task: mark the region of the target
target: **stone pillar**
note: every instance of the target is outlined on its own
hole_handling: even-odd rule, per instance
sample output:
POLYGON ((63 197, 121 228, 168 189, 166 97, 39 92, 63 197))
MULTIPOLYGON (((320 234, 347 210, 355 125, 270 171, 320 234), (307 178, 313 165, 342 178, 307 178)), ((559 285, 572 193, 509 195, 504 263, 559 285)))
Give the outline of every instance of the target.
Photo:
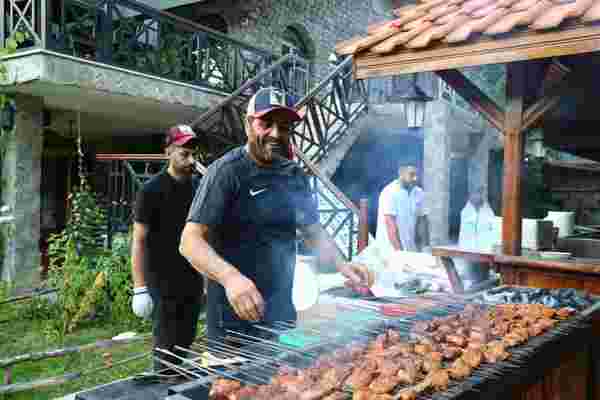
POLYGON ((491 126, 486 128, 483 133, 483 136, 477 147, 474 151, 469 161, 469 192, 477 187, 484 187, 484 194, 487 200, 488 193, 489 175, 488 177, 489 167, 490 151, 501 147, 502 145, 499 141, 499 132, 491 126))
POLYGON ((14 216, 14 222, 9 228, 5 227, 5 247, 2 274, 2 279, 10 281, 20 287, 29 287, 35 284, 39 278, 40 262, 39 244, 40 234, 40 189, 43 137, 41 124, 42 118, 43 102, 41 98, 34 97, 18 94, 15 99, 16 107, 15 128, 12 133, 8 145, 2 167, 3 186, 2 191, 2 203, 10 207, 11 212, 14 216))
POLYGON ((427 103, 424 131, 424 187, 426 195, 426 206, 429 212, 430 238, 432 246, 448 244, 449 216, 449 200, 450 192, 449 188, 451 139, 449 126, 450 122, 450 107, 444 100, 436 100, 427 103))

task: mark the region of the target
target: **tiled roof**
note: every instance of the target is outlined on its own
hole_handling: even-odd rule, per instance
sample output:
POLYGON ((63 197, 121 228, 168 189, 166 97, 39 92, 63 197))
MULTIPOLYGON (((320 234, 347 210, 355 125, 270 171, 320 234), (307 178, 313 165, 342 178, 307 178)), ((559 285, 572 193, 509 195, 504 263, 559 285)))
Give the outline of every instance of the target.
POLYGON ((368 49, 371 53, 384 54, 403 48, 416 50, 427 48, 437 43, 455 44, 468 41, 482 35, 491 37, 516 31, 544 31, 554 28, 558 28, 567 23, 589 24, 600 20, 600 0, 427 0, 416 5, 411 5, 397 9, 394 13, 398 18, 392 21, 374 25, 369 27, 367 36, 352 39, 338 44, 335 50, 340 54, 352 54, 368 49))

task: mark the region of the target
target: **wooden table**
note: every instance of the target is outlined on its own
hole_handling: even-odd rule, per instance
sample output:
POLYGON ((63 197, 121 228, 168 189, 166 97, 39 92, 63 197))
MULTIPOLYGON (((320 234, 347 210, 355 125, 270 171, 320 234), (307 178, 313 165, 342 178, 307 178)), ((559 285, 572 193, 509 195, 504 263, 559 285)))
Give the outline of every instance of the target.
POLYGON ((453 258, 462 258, 468 261, 484 263, 493 266, 495 254, 491 253, 479 252, 475 250, 464 249, 457 246, 444 246, 442 247, 436 247, 432 249, 432 255, 438 257, 438 260, 445 269, 452 288, 453 292, 460 294, 464 293, 464 284, 457 271, 456 270, 453 258))
POLYGON ((493 262, 501 275, 505 284, 547 288, 570 288, 581 289, 593 294, 600 295, 600 260, 588 259, 576 259, 561 261, 544 260, 540 258, 517 256, 496 255, 493 262))
MULTIPOLYGON (((432 248, 432 254, 438 257, 450 276, 456 275, 457 282, 452 284, 461 290, 462 282, 456 272, 452 258, 460 257, 472 261, 487 263, 501 275, 503 284, 543 288, 572 288, 584 290, 591 294, 600 295, 600 259, 573 259, 561 261, 548 260, 532 256, 512 256, 461 249, 456 246, 432 248)), ((519 392, 515 392, 514 398, 526 400, 559 399, 589 399, 600 400, 600 347, 595 340, 582 346, 582 350, 575 353, 557 355, 561 360, 561 365, 548 372, 538 383, 525 387, 519 392), (572 389, 566 390, 567 386, 572 389)), ((600 338, 600 312, 592 314, 593 322, 593 335, 600 338)))

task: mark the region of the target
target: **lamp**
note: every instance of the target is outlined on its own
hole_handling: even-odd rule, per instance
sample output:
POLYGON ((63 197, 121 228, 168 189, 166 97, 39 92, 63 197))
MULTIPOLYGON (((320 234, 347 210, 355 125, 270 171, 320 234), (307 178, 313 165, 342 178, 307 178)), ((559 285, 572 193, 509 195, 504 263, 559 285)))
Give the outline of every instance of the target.
MULTIPOLYGON (((403 82, 405 87, 401 88, 395 88, 398 93, 394 93, 393 97, 402 107, 402 111, 406 118, 408 128, 418 128, 423 127, 425 118, 426 103, 432 100, 432 98, 426 95, 424 91, 417 85, 417 74, 412 74, 411 81, 406 88, 406 82, 403 82)), ((401 85, 393 85, 397 87, 401 85)))
POLYGON ((11 131, 14 127, 15 123, 15 118, 16 108, 12 101, 7 101, 4 106, 0 112, 0 126, 3 130, 7 131, 11 131))

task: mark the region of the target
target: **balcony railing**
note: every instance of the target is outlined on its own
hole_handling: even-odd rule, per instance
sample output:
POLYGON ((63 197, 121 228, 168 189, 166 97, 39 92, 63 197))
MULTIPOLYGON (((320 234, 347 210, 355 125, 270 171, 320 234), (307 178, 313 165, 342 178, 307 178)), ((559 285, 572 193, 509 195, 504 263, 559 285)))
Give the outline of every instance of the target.
POLYGON ((133 0, 0 0, 0 44, 17 32, 25 33, 28 39, 19 48, 43 48, 81 58, 109 64, 144 73, 187 83, 208 87, 230 93, 254 76, 274 60, 273 53, 231 38, 221 33, 163 11, 157 10, 133 0))

